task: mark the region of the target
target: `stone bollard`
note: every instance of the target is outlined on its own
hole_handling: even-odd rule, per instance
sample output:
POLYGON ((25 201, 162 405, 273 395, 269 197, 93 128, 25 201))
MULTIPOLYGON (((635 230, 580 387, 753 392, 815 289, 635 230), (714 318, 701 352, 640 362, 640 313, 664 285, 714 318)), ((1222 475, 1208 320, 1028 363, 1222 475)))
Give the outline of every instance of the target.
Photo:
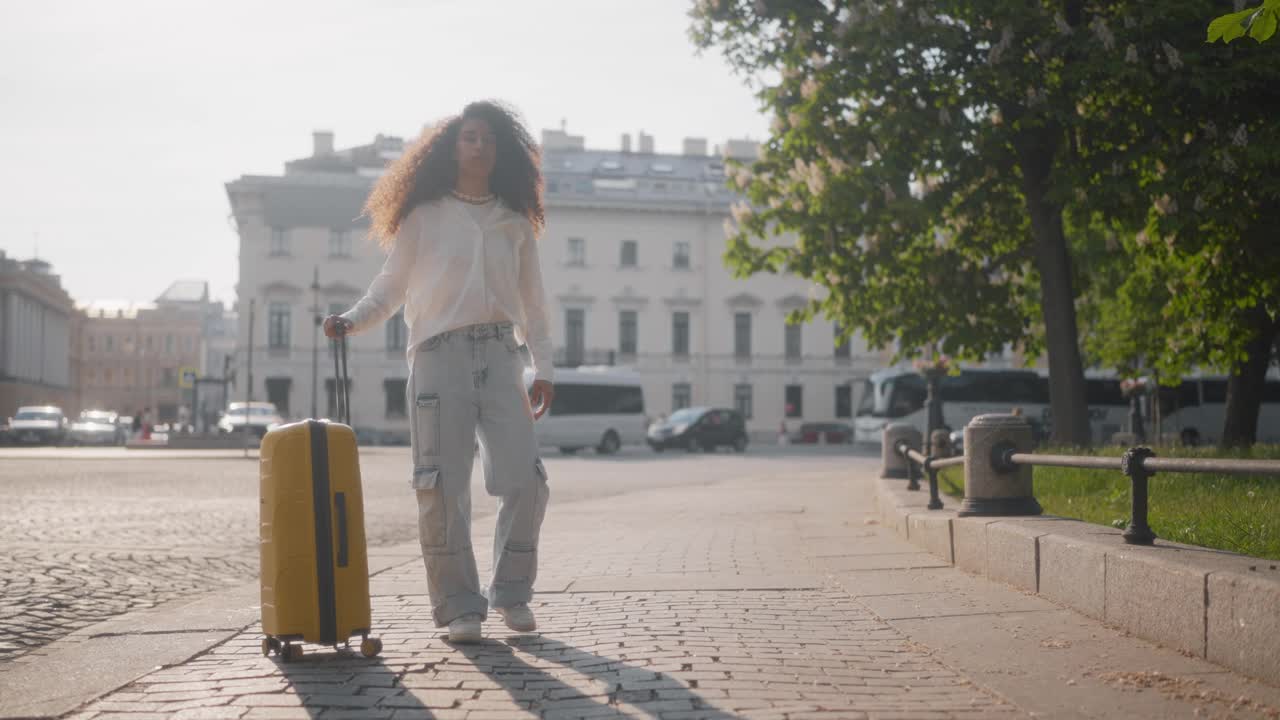
POLYGON ((1034 497, 1032 485, 1032 468, 1028 466, 1009 466, 1003 460, 1010 452, 1027 453, 1032 451, 1034 444, 1031 426, 1021 417, 1004 414, 988 414, 975 417, 964 429, 964 445, 965 497, 957 513, 961 516, 994 516, 1039 515, 1043 510, 1034 497))
POLYGON ((931 432, 930 443, 930 450, 929 455, 935 458, 945 458, 951 456, 950 437, 950 433, 944 429, 937 429, 931 432))
POLYGON ((888 425, 884 428, 882 438, 882 478, 889 478, 908 479, 910 475, 908 461, 895 452, 895 445, 905 440, 910 448, 920 451, 922 442, 922 434, 912 425, 897 423, 888 425))

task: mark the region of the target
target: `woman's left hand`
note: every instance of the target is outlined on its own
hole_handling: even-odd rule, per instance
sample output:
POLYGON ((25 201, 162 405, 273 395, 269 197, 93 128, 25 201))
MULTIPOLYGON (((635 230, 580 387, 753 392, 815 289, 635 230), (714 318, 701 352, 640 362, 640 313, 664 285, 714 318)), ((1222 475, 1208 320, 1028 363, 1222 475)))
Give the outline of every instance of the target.
POLYGON ((535 420, 539 418, 550 408, 555 394, 553 385, 550 381, 544 380, 534 380, 530 394, 530 398, 535 420))

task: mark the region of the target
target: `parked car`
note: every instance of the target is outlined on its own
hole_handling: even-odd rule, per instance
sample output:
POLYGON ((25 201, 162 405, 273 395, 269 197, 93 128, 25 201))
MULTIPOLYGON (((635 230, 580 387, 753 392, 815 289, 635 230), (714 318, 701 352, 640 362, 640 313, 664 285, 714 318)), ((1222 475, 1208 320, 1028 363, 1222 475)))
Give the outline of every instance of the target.
POLYGON ((246 402, 231 402, 217 425, 220 433, 228 433, 241 432, 246 429, 246 420, 248 431, 260 438, 264 436, 269 429, 284 422, 275 405, 269 402, 254 402, 248 404, 246 415, 246 402))
POLYGON ((790 439, 793 444, 815 444, 819 443, 832 444, 847 444, 853 442, 854 434, 853 428, 848 424, 832 422, 811 422, 802 424, 796 433, 792 435, 790 439))
POLYGON ((68 436, 69 441, 74 444, 123 445, 126 440, 126 430, 120 423, 117 413, 104 410, 83 410, 77 420, 70 425, 68 436))
POLYGON ((698 407, 679 409, 668 418, 649 427, 646 441, 654 451, 660 452, 668 448, 683 448, 692 452, 702 450, 713 451, 720 446, 728 446, 739 452, 745 451, 748 440, 743 417, 736 409, 698 407))
POLYGON ((60 444, 65 441, 69 422, 61 408, 54 406, 21 406, 10 422, 10 433, 15 444, 60 444))

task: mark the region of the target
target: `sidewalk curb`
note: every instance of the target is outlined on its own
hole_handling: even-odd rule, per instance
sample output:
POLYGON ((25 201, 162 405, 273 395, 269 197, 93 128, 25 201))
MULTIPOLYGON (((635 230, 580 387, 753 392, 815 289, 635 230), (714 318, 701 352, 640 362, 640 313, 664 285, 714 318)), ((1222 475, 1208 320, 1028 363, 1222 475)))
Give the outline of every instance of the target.
POLYGON ((958 568, 1039 595, 1138 636, 1273 684, 1280 683, 1280 562, 1163 541, 1153 546, 1125 545, 1118 529, 1060 517, 958 517, 953 509, 926 510, 927 493, 906 490, 903 480, 878 479, 876 507, 882 524, 958 568))
MULTIPOLYGON (((257 580, 234 587, 173 601, 154 608, 118 616, 74 632, 13 661, 13 667, 0 672, 0 698, 4 698, 4 707, 0 707, 0 720, 59 717, 120 688, 157 669, 186 662, 256 625, 260 618, 259 584, 257 580)), ((370 550, 369 561, 371 576, 410 562, 420 562, 417 541, 370 550)))

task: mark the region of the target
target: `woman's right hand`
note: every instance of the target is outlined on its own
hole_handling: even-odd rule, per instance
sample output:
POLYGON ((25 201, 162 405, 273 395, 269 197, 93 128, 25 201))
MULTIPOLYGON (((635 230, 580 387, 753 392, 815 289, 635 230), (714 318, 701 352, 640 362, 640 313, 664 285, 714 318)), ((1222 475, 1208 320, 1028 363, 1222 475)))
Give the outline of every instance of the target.
POLYGON ((335 339, 348 333, 353 326, 351 322, 336 314, 328 316, 325 320, 323 326, 325 335, 329 338, 335 339))

